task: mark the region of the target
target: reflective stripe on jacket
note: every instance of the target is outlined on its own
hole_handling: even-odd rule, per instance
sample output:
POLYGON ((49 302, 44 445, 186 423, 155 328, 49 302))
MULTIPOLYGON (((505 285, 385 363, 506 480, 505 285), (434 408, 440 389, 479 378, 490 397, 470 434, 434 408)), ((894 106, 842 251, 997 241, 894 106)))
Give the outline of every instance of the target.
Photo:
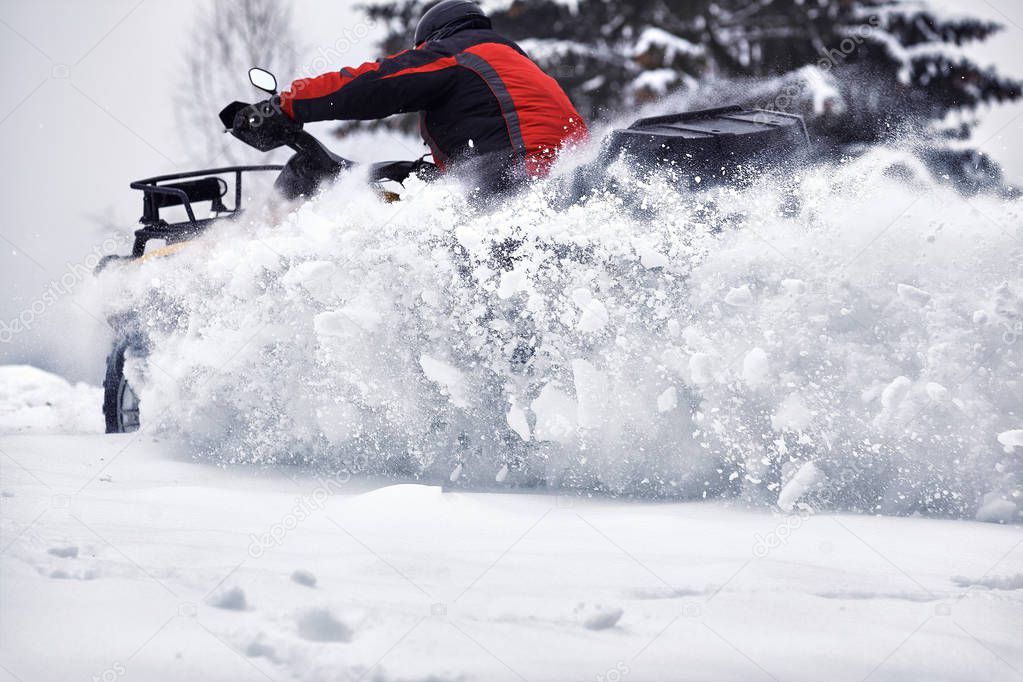
POLYGON ((364 120, 417 111, 421 114, 421 133, 442 169, 480 156, 504 159, 509 167, 533 177, 545 175, 560 148, 583 141, 588 137, 587 126, 556 81, 544 73, 517 45, 490 30, 470 29, 372 63, 294 82, 291 90, 281 95, 283 107, 292 118, 303 123, 326 120, 364 120))

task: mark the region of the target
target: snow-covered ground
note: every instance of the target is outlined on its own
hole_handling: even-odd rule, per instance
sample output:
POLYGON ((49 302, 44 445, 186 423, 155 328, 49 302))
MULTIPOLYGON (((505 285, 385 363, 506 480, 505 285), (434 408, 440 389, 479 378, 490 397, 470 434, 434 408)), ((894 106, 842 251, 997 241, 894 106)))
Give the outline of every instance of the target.
MULTIPOLYGON (((642 503, 576 496, 453 491, 298 468, 217 467, 193 460, 186 446, 147 434, 116 436, 59 432, 41 411, 18 425, 6 418, 1 435, 0 680, 422 680, 1011 680, 1023 672, 1023 528, 966 521, 753 511, 721 503, 642 503)), ((60 386, 60 380, 21 368, 1 368, 0 382, 60 386)), ((97 392, 81 390, 50 408, 94 413, 99 427, 97 392)))
MULTIPOLYGON (((173 168, 184 156, 170 134, 171 67, 188 31, 188 6, 126 1, 76 6, 51 0, 1 10, 12 79, 3 140, 29 182, 7 183, 8 224, 25 226, 3 252, 4 320, 32 308, 67 269, 75 289, 0 352, 7 362, 34 360, 89 376, 107 348, 91 338, 113 303, 143 308, 157 347, 148 364, 129 368, 143 393, 145 432, 135 436, 101 436, 100 390, 25 367, 0 367, 0 682, 47 680, 686 680, 1005 680, 1023 678, 1023 267, 1023 202, 961 197, 932 184, 905 149, 878 149, 853 162, 811 169, 792 182, 678 199, 662 185, 623 177, 620 193, 554 212, 541 192, 481 216, 444 187, 416 187, 398 206, 384 206, 354 183, 292 213, 209 236, 176 260, 155 261, 94 288, 81 256, 107 233, 83 227, 83 206, 128 227, 137 217, 137 199, 123 192, 125 180, 173 168), (551 491, 492 492, 525 476, 546 478, 551 491), (37 190, 57 184, 63 201, 42 201, 37 190), (339 460, 353 456, 362 474, 350 477, 339 460), (157 24, 162 31, 141 43, 133 37, 157 24), (523 372, 521 342, 535 342, 523 372), (149 83, 143 97, 123 82, 149 83), (93 172, 96 158, 118 172, 93 172)), ((353 42, 351 7, 332 1, 301 13, 316 51, 345 45, 338 59, 355 64, 372 51, 374 34, 353 42)), ((975 139, 1020 182, 1020 104, 988 111, 975 139)), ((987 60, 1015 70, 1021 29, 1018 3, 994 0, 978 6, 1009 29, 983 46, 987 60)), ((335 144, 358 160, 418 156, 419 144, 370 133, 335 144)))
POLYGON ((486 212, 477 211, 454 184, 409 185, 405 202, 384 205, 353 178, 301 207, 268 206, 228 229, 211 231, 175 257, 108 269, 79 292, 86 308, 109 314, 132 308, 153 345, 149 356, 129 358, 128 374, 141 395, 144 430, 135 436, 101 436, 100 391, 23 367, 0 368, 0 679, 25 680, 645 680, 1010 680, 1023 674, 1023 463, 1023 357, 1022 202, 960 196, 932 183, 904 149, 876 149, 858 159, 741 187, 685 195, 616 166, 617 189, 560 210, 549 199, 558 179, 486 212), (524 480, 546 485, 509 495, 509 486, 524 480))
POLYGON ((102 401, 102 390, 83 383, 72 384, 60 377, 29 366, 2 366, 0 370, 0 433, 35 431, 52 432, 63 431, 77 433, 100 433, 103 429, 102 417, 95 409, 102 401))

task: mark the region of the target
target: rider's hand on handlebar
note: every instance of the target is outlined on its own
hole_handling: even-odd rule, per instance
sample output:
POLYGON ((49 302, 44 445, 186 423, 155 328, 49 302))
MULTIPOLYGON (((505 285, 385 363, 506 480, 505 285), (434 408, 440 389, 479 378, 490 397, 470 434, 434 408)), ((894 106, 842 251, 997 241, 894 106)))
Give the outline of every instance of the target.
POLYGON ((236 114, 231 131, 242 140, 262 151, 269 151, 289 143, 294 135, 303 129, 302 124, 294 121, 282 109, 279 96, 275 96, 267 100, 251 105, 241 110, 236 114))

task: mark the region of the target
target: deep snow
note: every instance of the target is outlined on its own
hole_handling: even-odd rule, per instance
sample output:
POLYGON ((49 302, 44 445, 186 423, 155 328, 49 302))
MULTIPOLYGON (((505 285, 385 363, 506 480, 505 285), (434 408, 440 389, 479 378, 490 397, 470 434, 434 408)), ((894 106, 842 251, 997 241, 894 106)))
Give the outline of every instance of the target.
POLYGON ((0 566, 3 572, 0 671, 16 679, 404 680, 1013 679, 1023 671, 1023 531, 1020 526, 1023 284, 1020 202, 961 197, 933 184, 904 150, 892 149, 751 186, 680 195, 660 180, 615 169, 616 187, 569 209, 556 207, 557 180, 483 212, 453 183, 409 186, 404 203, 382 205, 353 177, 304 207, 267 206, 245 222, 212 232, 175 257, 107 271, 84 294, 89 310, 137 308, 154 352, 127 365, 144 402, 142 434, 100 437, 99 391, 22 367, 0 368, 0 566))
POLYGON ((102 404, 102 390, 83 383, 72 384, 60 377, 29 366, 0 366, 0 433, 28 431, 87 433, 101 433, 104 427, 96 406, 102 404))
POLYGON ((1021 201, 963 197, 930 179, 908 151, 892 146, 847 161, 759 179, 748 186, 679 194, 676 181, 635 175, 623 164, 612 170, 613 185, 566 209, 558 207, 559 179, 535 185, 521 196, 481 212, 456 183, 410 184, 400 204, 382 204, 351 177, 315 201, 218 230, 176 257, 105 272, 87 305, 137 309, 155 351, 128 368, 142 396, 143 418, 166 433, 188 434, 197 453, 218 462, 313 462, 324 467, 356 466, 363 472, 480 486, 508 477, 605 494, 679 499, 734 498, 768 506, 800 502, 816 508, 1018 521, 1022 481, 1020 459, 998 440, 1023 427, 1023 261, 1021 201), (797 500, 784 487, 801 470, 807 483, 797 500))
MULTIPOLYGON (((216 466, 196 460, 187 445, 146 433, 116 437, 72 432, 45 409, 95 415, 89 431, 100 427, 98 390, 68 392, 18 425, 5 419, 0 436, 0 680, 309 680, 807 680, 1010 680, 1023 671, 1023 528, 966 521, 753 511, 721 503, 641 503, 586 496, 478 493, 390 482, 307 467, 216 466)), ((61 380, 27 367, 0 368, 4 414, 19 385, 61 386, 61 380)))

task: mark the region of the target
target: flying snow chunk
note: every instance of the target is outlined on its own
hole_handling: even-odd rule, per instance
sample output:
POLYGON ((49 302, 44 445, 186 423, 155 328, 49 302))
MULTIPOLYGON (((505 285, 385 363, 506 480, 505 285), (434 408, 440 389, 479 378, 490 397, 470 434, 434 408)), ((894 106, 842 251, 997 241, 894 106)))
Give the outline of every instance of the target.
POLYGON ((316 425, 331 444, 338 445, 349 442, 360 434, 361 417, 358 407, 346 401, 328 401, 317 406, 315 412, 316 425))
POLYGON ((657 397, 657 408, 659 413, 666 413, 675 410, 678 405, 678 396, 677 389, 672 385, 657 397))
POLYGON ((374 331, 379 327, 383 319, 382 315, 376 310, 376 304, 368 302, 355 302, 342 308, 340 312, 361 329, 365 331, 374 331))
POLYGON ((796 503, 808 493, 826 481, 826 475, 812 462, 806 462, 785 485, 780 492, 777 504, 779 508, 785 511, 792 511, 796 503))
POLYGON ((881 397, 881 401, 885 410, 892 411, 896 409, 903 401, 907 396, 912 385, 911 380, 904 376, 899 376, 888 385, 883 391, 881 397))
POLYGON ((797 279, 785 279, 781 281, 781 287, 788 295, 795 296, 799 296, 805 294, 807 290, 806 284, 803 280, 797 279))
POLYGON ((929 398, 936 403, 944 403, 948 401, 950 396, 950 393, 948 389, 940 384, 933 382, 929 382, 926 386, 926 391, 929 398))
POLYGON ((448 396, 451 403, 457 407, 465 409, 469 407, 470 402, 468 398, 469 394, 464 376, 459 369, 448 363, 425 354, 420 356, 420 365, 428 379, 442 388, 448 396))
POLYGON ((725 303, 734 307, 750 307, 753 303, 753 296, 751 291, 747 285, 731 289, 725 297, 725 303))
POLYGON ((328 305, 337 298, 334 288, 334 280, 338 272, 335 264, 325 261, 306 261, 295 266, 281 279, 287 287, 294 289, 301 289, 308 293, 314 300, 328 305))
POLYGON ((787 431, 804 432, 812 422, 813 414, 806 406, 801 396, 794 393, 786 398, 777 408, 771 419, 772 428, 778 432, 787 431))
POLYGON ((506 300, 521 292, 525 291, 528 287, 528 279, 526 273, 518 269, 502 273, 499 285, 496 292, 499 298, 506 300))
POLYGON ((898 284, 897 289, 898 295, 901 300, 906 303, 918 307, 925 307, 931 300, 931 294, 923 290, 907 284, 898 284))
POLYGON ((541 391, 540 395, 533 401, 531 407, 536 417, 536 422, 534 434, 537 440, 559 442, 565 444, 573 444, 576 435, 578 407, 576 401, 552 384, 547 384, 541 391))
POLYGON ((577 288, 571 292, 571 297, 573 301, 578 307, 583 308, 593 300, 593 294, 589 289, 583 288, 577 288))
POLYGON ((314 328, 315 332, 318 337, 341 337, 347 335, 351 329, 350 321, 343 315, 336 311, 329 311, 318 314, 314 319, 314 328))
POLYGON ((605 305, 598 299, 594 298, 589 289, 581 288, 572 292, 572 299, 581 312, 577 327, 578 331, 585 333, 593 333, 601 330, 608 324, 610 317, 605 305))
POLYGON ((575 393, 578 405, 577 419, 579 427, 594 429, 599 428, 607 423, 609 406, 607 398, 610 394, 607 377, 590 362, 582 359, 574 359, 571 364, 573 372, 575 393))
POLYGON ((714 380, 712 362, 710 356, 704 353, 694 353, 689 360, 689 369, 691 378, 694 384, 698 386, 704 386, 709 384, 714 380))
POLYGON ((522 440, 528 442, 531 437, 531 432, 526 411, 521 407, 516 404, 512 404, 506 416, 508 426, 523 439, 522 440))
POLYGON ((605 306, 601 301, 594 299, 583 311, 577 327, 582 333, 593 333, 601 330, 609 323, 609 314, 605 306))
POLYGON ((1018 512, 1018 507, 1014 502, 1007 500, 998 493, 990 493, 985 495, 975 517, 977 521, 992 523, 1000 523, 1005 524, 1015 522, 1018 512))
POLYGON ((471 253, 475 253, 482 249, 484 242, 484 237, 481 231, 472 225, 461 225, 455 229, 455 236, 458 242, 471 253))
POLYGON ((651 269, 664 268, 668 266, 670 261, 666 256, 654 248, 646 244, 636 241, 633 245, 643 267, 647 269, 651 269))
POLYGON ((338 310, 321 313, 314 318, 314 329, 318 337, 333 337, 337 338, 354 337, 366 332, 372 332, 382 323, 382 316, 370 306, 352 304, 338 310))
POLYGON ((754 388, 764 385, 767 381, 769 376, 769 363, 767 353, 762 349, 758 347, 751 350, 745 357, 743 362, 742 377, 746 384, 754 388))
POLYGON ((1000 444, 1004 446, 1005 452, 1011 454, 1015 448, 1023 449, 1023 430, 1012 430, 1000 433, 997 437, 1000 444))
POLYGON ((425 304, 432 307, 440 306, 440 296, 437 291, 431 289, 427 289, 420 292, 420 297, 425 304))

